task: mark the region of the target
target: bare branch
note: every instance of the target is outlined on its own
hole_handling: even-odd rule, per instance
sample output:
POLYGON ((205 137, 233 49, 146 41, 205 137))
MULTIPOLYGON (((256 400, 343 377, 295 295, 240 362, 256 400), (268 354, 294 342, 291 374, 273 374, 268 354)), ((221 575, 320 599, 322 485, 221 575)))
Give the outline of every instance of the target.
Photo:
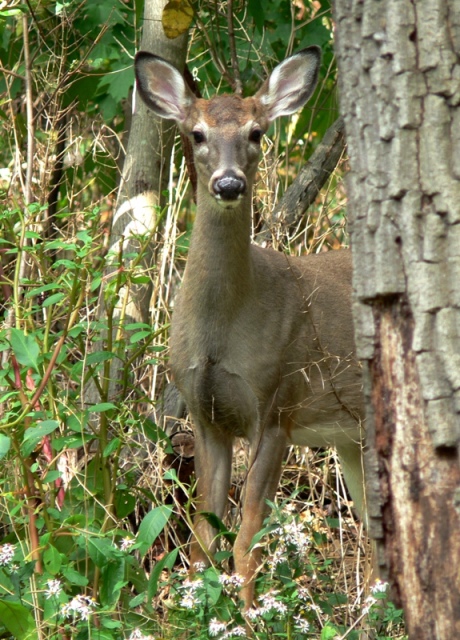
POLYGON ((228 0, 227 6, 228 28, 228 32, 232 67, 234 80, 232 86, 235 92, 240 95, 242 94, 242 85, 239 68, 235 43, 235 37, 233 21, 233 0, 228 0))
POLYGON ((34 150, 34 124, 33 103, 32 80, 32 74, 28 32, 28 22, 27 17, 24 13, 23 20, 24 58, 25 60, 25 90, 27 118, 27 164, 25 190, 25 198, 26 204, 30 204, 33 198, 32 185, 34 150))

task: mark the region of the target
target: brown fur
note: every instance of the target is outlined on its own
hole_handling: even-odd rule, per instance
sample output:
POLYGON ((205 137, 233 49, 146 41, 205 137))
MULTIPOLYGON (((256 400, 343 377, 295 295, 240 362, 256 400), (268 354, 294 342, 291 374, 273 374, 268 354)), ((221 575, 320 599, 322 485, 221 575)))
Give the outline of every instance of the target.
MULTIPOLYGON (((289 442, 314 447, 336 445, 342 464, 345 478, 359 511, 365 512, 361 452, 363 407, 360 368, 355 358, 351 306, 351 256, 347 250, 295 258, 250 244, 252 187, 259 159, 259 146, 251 137, 255 127, 266 129, 269 119, 296 109, 312 91, 308 86, 302 99, 303 73, 314 84, 317 71, 308 66, 311 49, 282 63, 282 71, 252 98, 221 96, 208 101, 189 99, 177 121, 186 136, 201 131, 204 139, 195 144, 194 153, 198 177, 197 212, 185 275, 173 315, 170 362, 174 378, 192 415, 196 436, 197 515, 190 563, 206 561, 216 548, 215 532, 200 512, 211 512, 224 517, 230 481, 233 439, 241 436, 249 441, 251 450, 241 524, 234 549, 236 569, 246 580, 243 596, 247 607, 253 602, 253 578, 260 560, 259 551, 248 552, 253 536, 260 530, 267 509, 265 500, 274 498, 280 475, 284 450, 289 442), (232 183, 233 193, 222 199, 219 188, 232 183)), ((146 86, 155 88, 155 63, 141 81, 146 86)), ((157 97, 143 96, 154 109, 157 97)), ((173 74, 174 89, 181 81, 173 74)))

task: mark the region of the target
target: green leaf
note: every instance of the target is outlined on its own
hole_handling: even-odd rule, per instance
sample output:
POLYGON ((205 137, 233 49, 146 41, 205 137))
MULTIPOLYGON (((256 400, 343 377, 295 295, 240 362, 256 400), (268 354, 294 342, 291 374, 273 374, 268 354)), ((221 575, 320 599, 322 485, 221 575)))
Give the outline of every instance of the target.
POLYGON ((114 504, 116 512, 118 518, 124 518, 134 511, 137 502, 135 497, 127 490, 117 490, 115 493, 114 504))
POLYGON ((103 453, 103 457, 105 458, 110 456, 111 454, 117 450, 121 442, 119 438, 114 438, 114 439, 110 441, 104 449, 103 453))
POLYGON ((2 600, 0 603, 0 620, 16 640, 36 640, 38 639, 35 623, 30 611, 26 607, 19 603, 2 600))
POLYGON ((158 584, 161 574, 163 570, 167 569, 171 570, 175 563, 179 550, 176 548, 165 556, 155 564, 150 576, 148 586, 148 599, 150 600, 157 594, 158 590, 158 584))
POLYGON ((50 470, 46 475, 43 481, 45 483, 51 483, 57 480, 62 477, 62 473, 60 471, 56 470, 50 470))
POLYGON ((91 406, 88 410, 91 413, 101 413, 112 409, 116 409, 117 408, 115 404, 108 402, 102 402, 104 403, 99 403, 91 406))
POLYGON ((11 445, 11 441, 10 437, 0 433, 0 459, 1 459, 6 456, 10 449, 11 445))
POLYGON ((90 537, 92 538, 87 539, 87 544, 88 554, 96 565, 97 566, 102 568, 114 557, 114 546, 110 540, 103 538, 90 537))
POLYGON ((65 294, 61 292, 58 292, 46 298, 43 302, 42 306, 45 307, 52 306, 50 305, 56 304, 62 300, 64 297, 65 299, 65 294))
POLYGON ((100 600, 102 605, 107 607, 114 608, 120 596, 121 590, 124 583, 125 569, 125 561, 123 558, 119 558, 114 562, 106 563, 101 572, 101 579, 100 600))
POLYGON ((145 593, 141 593, 136 596, 129 601, 128 605, 130 609, 132 609, 136 608, 142 604, 145 600, 145 593))
POLYGON ((30 455, 45 436, 55 431, 59 427, 59 423, 54 420, 44 420, 35 427, 26 428, 21 446, 21 451, 24 456, 30 455))
POLYGON ((62 570, 62 575, 72 584, 83 587, 87 586, 89 580, 84 576, 71 567, 64 567, 62 570))
POLYGON ((222 585, 219 581, 219 573, 217 569, 213 567, 209 567, 204 574, 204 585, 207 596, 207 602, 211 605, 217 604, 222 592, 222 585))
POLYGON ((145 555, 165 526, 171 516, 172 508, 164 505, 153 509, 145 516, 140 525, 137 537, 137 545, 141 554, 145 555))
POLYGON ((332 640, 338 636, 339 634, 337 630, 333 627, 332 627, 327 624, 326 625, 323 629, 322 629, 320 638, 322 639, 320 640, 332 640))
POLYGON ((26 335, 21 329, 11 328, 10 339, 12 349, 19 363, 25 366, 35 369, 35 371, 39 372, 38 365, 38 358, 40 351, 39 346, 33 335, 26 335))
POLYGON ((43 559, 45 567, 51 575, 56 575, 60 571, 62 563, 61 555, 57 549, 53 545, 49 545, 47 549, 43 552, 43 559))
POLYGON ((60 284, 54 282, 53 283, 49 283, 41 286, 40 287, 36 287, 30 290, 25 294, 25 298, 28 298, 35 297, 44 292, 49 292, 47 291, 55 290, 60 288, 60 284))
POLYGON ((139 342, 144 339, 150 337, 152 332, 147 330, 142 330, 144 331, 139 331, 133 334, 130 338, 130 343, 134 344, 135 343, 139 342))
POLYGON ((96 364, 109 360, 116 356, 116 354, 112 352, 106 351, 98 351, 90 354, 86 357, 85 361, 87 365, 96 364))

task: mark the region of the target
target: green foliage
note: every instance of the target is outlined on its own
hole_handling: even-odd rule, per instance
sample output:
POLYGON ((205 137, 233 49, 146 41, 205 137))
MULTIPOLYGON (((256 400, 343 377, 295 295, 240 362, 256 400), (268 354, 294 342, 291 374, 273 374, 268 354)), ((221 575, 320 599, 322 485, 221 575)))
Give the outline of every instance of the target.
MULTIPOLYGON (((127 256, 121 249, 107 253, 106 221, 113 209, 112 195, 117 183, 121 132, 127 127, 123 106, 133 82, 132 59, 138 39, 142 1, 102 0, 31 1, 0 9, 0 117, 4 132, 0 146, 0 189, 5 203, 0 210, 0 277, 5 299, 0 328, 0 456, 2 467, 0 490, 0 636, 24 639, 121 639, 233 637, 250 623, 257 638, 330 638, 357 633, 343 620, 347 597, 336 586, 330 563, 320 551, 326 535, 316 530, 304 513, 298 516, 277 508, 254 543, 265 547, 265 569, 260 575, 253 619, 244 619, 238 594, 242 584, 230 572, 234 532, 208 513, 226 548, 219 553, 216 566, 199 569, 197 581, 189 582, 183 569, 190 519, 189 487, 162 463, 174 450, 154 418, 167 367, 168 296, 188 250, 191 224, 182 218, 193 207, 186 197, 182 209, 158 212, 158 227, 138 239, 138 250, 127 256), (125 315, 126 290, 149 286, 153 289, 152 323, 133 321, 125 315), (31 133, 34 150, 30 183, 26 185, 27 152, 31 133), (31 84, 32 122, 28 121, 25 79, 31 84), (180 239, 166 235, 176 221, 186 230, 180 239), (28 33, 30 70, 25 62, 25 29, 28 33), (121 364, 120 378, 113 380, 114 363, 121 364), (143 267, 146 253, 153 256, 149 268, 143 267), (185 504, 179 504, 177 494, 185 495, 185 504), (106 315, 97 312, 102 300, 106 315)), ((312 102, 317 108, 303 112, 290 127, 275 129, 274 159, 281 159, 281 172, 287 184, 337 114, 329 0, 318 0, 296 9, 288 0, 233 2, 236 56, 245 93, 254 93, 273 66, 292 51, 318 43, 324 54, 321 82, 312 102)), ((200 77, 204 95, 234 87, 236 77, 229 61, 234 53, 224 3, 194 2, 195 22, 190 38, 190 69, 200 77)), ((400 613, 377 594, 367 616, 383 638, 399 636, 400 613)), ((327 220, 343 224, 340 189, 333 181, 335 210, 327 220)))

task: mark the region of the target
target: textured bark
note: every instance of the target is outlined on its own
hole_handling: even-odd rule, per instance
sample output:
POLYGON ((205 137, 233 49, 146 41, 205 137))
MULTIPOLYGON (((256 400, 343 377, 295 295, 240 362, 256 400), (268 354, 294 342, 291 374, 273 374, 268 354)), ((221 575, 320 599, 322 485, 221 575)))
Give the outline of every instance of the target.
MULTIPOLYGON (((128 263, 139 252, 142 242, 139 238, 153 232, 156 225, 159 205, 163 205, 162 196, 168 185, 171 153, 175 132, 175 125, 153 115, 140 99, 134 98, 132 118, 115 213, 109 241, 109 249, 116 259, 122 252, 124 262, 128 263)), ((162 56, 180 69, 184 68, 187 48, 187 34, 171 40, 165 36, 161 22, 162 10, 168 0, 145 0, 144 11, 144 22, 140 48, 162 56)), ((113 339, 120 330, 119 325, 131 322, 149 322, 152 284, 144 284, 121 288, 119 295, 119 301, 113 315, 113 339)), ((117 396, 120 373, 123 363, 121 359, 115 357, 111 363, 109 392, 104 401, 117 396)), ((155 237, 153 233, 149 245, 144 252, 140 266, 148 273, 153 266, 155 255, 155 237)), ((101 395, 91 379, 85 394, 86 404, 93 404, 101 400, 101 395)), ((104 317, 106 313, 102 289, 99 311, 100 317, 104 317)), ((109 264, 105 273, 106 278, 113 277, 114 266, 109 264)), ((97 352, 103 348, 100 342, 94 346, 97 352)), ((105 336, 106 344, 110 344, 110 337, 105 336)), ((128 353, 124 352, 122 357, 129 357, 128 353)))
POLYGON ((335 0, 335 12, 342 113, 344 117, 351 169, 348 188, 354 268, 355 326, 358 354, 364 361, 365 392, 368 406, 366 466, 371 534, 379 540, 379 560, 386 568, 405 609, 409 635, 414 640, 450 639, 460 636, 460 473, 457 454, 460 437, 460 155, 460 4, 455 0, 335 0))
MULTIPOLYGON (((116 251, 121 241, 123 242, 123 253, 128 254, 139 251, 138 236, 153 231, 157 216, 157 206, 162 204, 162 192, 167 188, 171 151, 176 127, 171 122, 155 117, 138 98, 134 106, 129 137, 117 204, 110 240, 110 247, 116 251)), ((140 48, 159 55, 173 63, 178 69, 183 69, 185 62, 187 42, 187 35, 171 40, 165 36, 161 21, 162 11, 167 0, 146 0, 144 10, 144 23, 140 48)), ((143 285, 122 293, 121 304, 125 306, 127 320, 149 322, 149 305, 151 294, 151 287, 143 285), (122 299, 127 295, 127 301, 122 299)), ((147 269, 151 266, 154 249, 152 240, 150 249, 146 253, 143 265, 147 269)))

